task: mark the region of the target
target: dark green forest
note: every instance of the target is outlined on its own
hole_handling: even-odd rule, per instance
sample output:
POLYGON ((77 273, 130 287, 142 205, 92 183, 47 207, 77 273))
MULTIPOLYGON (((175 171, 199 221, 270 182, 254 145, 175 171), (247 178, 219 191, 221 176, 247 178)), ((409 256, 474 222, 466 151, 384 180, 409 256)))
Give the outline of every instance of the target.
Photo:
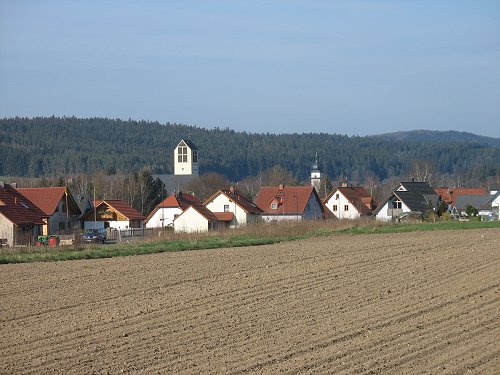
POLYGON ((133 172, 148 166, 153 173, 173 173, 173 149, 182 138, 190 138, 199 148, 201 173, 216 172, 225 176, 232 181, 238 181, 248 176, 255 176, 277 164, 290 172, 300 181, 308 178, 317 151, 321 170, 331 178, 342 176, 361 182, 369 178, 384 179, 395 176, 410 176, 414 161, 430 161, 437 173, 458 176, 464 181, 484 181, 488 178, 500 175, 500 139, 481 137, 468 133, 450 132, 411 132, 365 137, 334 134, 255 134, 224 129, 205 129, 198 127, 166 123, 98 118, 83 119, 72 117, 41 117, 37 118, 0 118, 0 175, 27 177, 52 177, 103 172, 110 175, 118 171, 133 172))

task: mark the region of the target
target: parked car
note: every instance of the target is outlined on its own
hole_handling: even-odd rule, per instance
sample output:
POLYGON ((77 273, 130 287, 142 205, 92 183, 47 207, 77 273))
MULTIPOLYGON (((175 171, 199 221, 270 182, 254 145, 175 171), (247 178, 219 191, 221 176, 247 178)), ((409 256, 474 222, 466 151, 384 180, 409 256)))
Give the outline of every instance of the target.
POLYGON ((85 231, 82 235, 82 242, 97 243, 105 243, 106 241, 106 233, 105 229, 90 229, 85 231))

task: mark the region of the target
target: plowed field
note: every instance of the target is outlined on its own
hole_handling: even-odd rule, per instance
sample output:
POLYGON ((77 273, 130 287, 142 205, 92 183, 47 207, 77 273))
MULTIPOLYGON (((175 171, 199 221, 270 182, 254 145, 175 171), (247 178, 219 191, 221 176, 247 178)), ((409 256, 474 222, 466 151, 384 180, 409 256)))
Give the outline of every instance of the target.
POLYGON ((481 230, 420 232, 384 235, 341 235, 266 246, 162 254, 121 258, 50 263, 1 265, 0 272, 0 374, 176 373, 189 374, 303 373, 349 374, 500 374, 500 229, 481 230))

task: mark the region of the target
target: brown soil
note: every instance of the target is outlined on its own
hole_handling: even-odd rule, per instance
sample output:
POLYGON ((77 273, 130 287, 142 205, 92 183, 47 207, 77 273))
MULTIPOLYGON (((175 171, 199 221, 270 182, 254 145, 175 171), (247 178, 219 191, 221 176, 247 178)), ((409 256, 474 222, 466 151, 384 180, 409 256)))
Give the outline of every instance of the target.
POLYGON ((426 232, 383 235, 341 235, 267 246, 173 253, 109 259, 0 266, 0 373, 78 373, 145 373, 240 374, 244 373, 337 374, 498 374, 500 350, 500 229, 426 232))

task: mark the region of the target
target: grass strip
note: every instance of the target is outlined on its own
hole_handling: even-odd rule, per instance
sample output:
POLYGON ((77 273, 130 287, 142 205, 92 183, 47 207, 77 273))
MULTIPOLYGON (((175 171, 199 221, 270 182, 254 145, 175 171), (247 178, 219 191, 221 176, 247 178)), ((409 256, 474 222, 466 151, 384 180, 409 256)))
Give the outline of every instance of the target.
POLYGON ((383 223, 371 221, 366 221, 357 226, 354 221, 351 226, 341 228, 328 222, 321 222, 314 225, 305 222, 296 224, 290 227, 282 226, 276 226, 271 230, 262 235, 255 230, 251 233, 226 232, 216 236, 212 235, 187 237, 182 239, 122 244, 90 245, 67 247, 35 247, 23 252, 15 252, 15 250, 4 250, 0 255, 0 264, 60 261, 70 260, 110 258, 120 256, 129 256, 168 252, 221 248, 264 245, 307 238, 344 234, 370 234, 403 233, 418 231, 451 230, 458 230, 488 228, 500 228, 500 221, 488 222, 475 221, 463 222, 457 221, 410 223, 383 223))

